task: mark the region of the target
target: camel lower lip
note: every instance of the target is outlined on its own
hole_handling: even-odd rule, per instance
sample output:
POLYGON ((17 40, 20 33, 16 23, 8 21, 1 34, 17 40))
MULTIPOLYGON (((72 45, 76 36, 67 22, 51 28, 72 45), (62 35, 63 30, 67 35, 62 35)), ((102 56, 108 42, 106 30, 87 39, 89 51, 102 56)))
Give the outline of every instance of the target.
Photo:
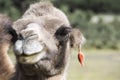
POLYGON ((18 62, 22 63, 23 64, 34 64, 38 62, 38 61, 44 57, 45 53, 45 51, 42 51, 42 52, 31 55, 27 56, 18 56, 17 60, 18 58, 18 62))

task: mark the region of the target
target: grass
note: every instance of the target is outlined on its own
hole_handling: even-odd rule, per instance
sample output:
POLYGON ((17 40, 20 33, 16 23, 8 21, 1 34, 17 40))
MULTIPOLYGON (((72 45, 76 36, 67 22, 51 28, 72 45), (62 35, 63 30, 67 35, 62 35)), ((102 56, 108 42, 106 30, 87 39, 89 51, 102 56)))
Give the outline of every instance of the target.
POLYGON ((85 61, 85 66, 83 67, 82 68, 78 61, 76 51, 72 51, 74 52, 71 54, 71 59, 68 71, 68 80, 120 80, 120 51, 118 50, 119 51, 107 50, 83 50, 86 58, 85 61))
MULTIPOLYGON (((95 50, 91 49, 93 50, 83 50, 83 51, 85 55, 85 66, 83 67, 82 68, 79 62, 78 63, 77 54, 79 52, 74 51, 72 52, 71 57, 71 58, 68 70, 67 79, 68 80, 120 80, 120 50, 95 50)), ((10 55, 11 58, 14 63, 15 61, 15 57, 14 59, 13 55, 10 55)), ((11 54, 11 51, 10 52, 11 54)))

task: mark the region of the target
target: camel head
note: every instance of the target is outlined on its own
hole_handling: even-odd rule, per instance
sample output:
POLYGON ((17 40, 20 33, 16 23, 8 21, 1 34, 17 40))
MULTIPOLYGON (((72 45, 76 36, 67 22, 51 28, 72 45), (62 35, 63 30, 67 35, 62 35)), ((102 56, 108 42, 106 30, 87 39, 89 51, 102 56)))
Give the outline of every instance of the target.
MULTIPOLYGON (((17 36, 17 38, 14 44, 14 50, 16 57, 17 63, 20 69, 22 69, 22 74, 30 76, 38 75, 41 76, 53 76, 59 74, 64 73, 67 64, 69 60, 70 50, 72 47, 77 46, 77 47, 81 45, 84 39, 82 34, 78 30, 72 29, 67 18, 63 12, 53 7, 54 6, 47 7, 44 5, 47 10, 46 11, 49 11, 49 7, 50 9, 51 7, 50 12, 44 14, 45 11, 42 13, 42 9, 40 14, 35 14, 35 13, 40 11, 36 11, 36 12, 33 10, 38 10, 33 7, 34 9, 28 9, 28 11, 24 14, 22 18, 14 22, 13 27, 16 32, 17 36)), ((44 7, 42 5, 41 9, 44 7)), ((38 6, 37 7, 38 9, 38 6)))
POLYGON ((69 58, 70 50, 71 47, 75 45, 78 46, 77 44, 82 44, 82 34, 78 31, 73 29, 69 26, 67 26, 64 22, 59 20, 52 17, 50 19, 47 17, 43 17, 39 19, 36 19, 32 21, 28 19, 27 20, 21 19, 14 23, 17 24, 19 26, 21 26, 21 30, 19 27, 15 26, 16 28, 17 35, 17 39, 14 45, 14 50, 16 57, 17 61, 21 66, 23 69, 23 71, 25 67, 25 69, 25 73, 28 74, 32 75, 35 70, 35 74, 41 72, 45 73, 47 75, 54 75, 59 73, 63 70, 62 69, 64 70, 65 67, 69 58), (51 70, 55 68, 59 69, 61 70, 51 70), (27 24, 21 25, 22 24, 26 22, 28 22, 27 24), (75 34, 76 32, 80 34, 75 34), (26 71, 27 70, 28 68, 28 71, 26 71), (40 20, 41 19, 43 20, 40 20), (78 37, 75 37, 76 36, 78 37), (29 72, 30 71, 32 72, 29 72))

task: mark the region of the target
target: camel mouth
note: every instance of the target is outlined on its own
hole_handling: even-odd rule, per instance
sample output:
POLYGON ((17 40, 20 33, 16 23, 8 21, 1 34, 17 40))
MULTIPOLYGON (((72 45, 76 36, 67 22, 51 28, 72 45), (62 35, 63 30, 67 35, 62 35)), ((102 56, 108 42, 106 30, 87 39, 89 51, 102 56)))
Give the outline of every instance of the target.
POLYGON ((38 62, 44 58, 46 53, 46 48, 43 48, 43 50, 37 53, 36 53, 29 55, 23 55, 17 56, 18 62, 22 64, 34 64, 38 62))

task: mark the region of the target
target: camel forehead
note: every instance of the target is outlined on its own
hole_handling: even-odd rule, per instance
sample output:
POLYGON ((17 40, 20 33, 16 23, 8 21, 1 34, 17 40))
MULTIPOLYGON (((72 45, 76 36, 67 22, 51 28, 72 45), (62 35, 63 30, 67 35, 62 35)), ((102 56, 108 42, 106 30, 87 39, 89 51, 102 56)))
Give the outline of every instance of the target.
MULTIPOLYGON (((41 30, 42 30, 42 25, 40 25, 37 23, 29 23, 26 28, 27 28, 27 31, 33 31, 37 33, 38 32, 41 30)), ((24 30, 23 29, 23 31, 24 31, 24 30)))

